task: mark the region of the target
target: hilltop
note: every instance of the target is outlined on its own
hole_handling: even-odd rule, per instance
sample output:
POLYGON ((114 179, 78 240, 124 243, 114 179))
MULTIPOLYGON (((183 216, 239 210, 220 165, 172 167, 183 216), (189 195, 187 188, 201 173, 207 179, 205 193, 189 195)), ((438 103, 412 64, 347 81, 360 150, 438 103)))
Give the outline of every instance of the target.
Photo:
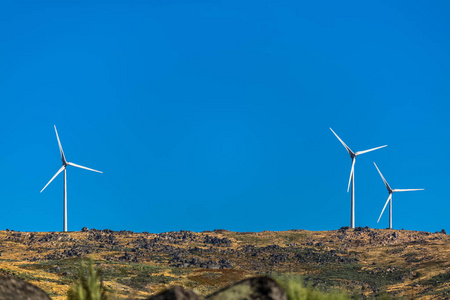
POLYGON ((46 291, 53 299, 64 299, 69 286, 77 276, 77 269, 83 259, 91 257, 102 271, 106 287, 118 297, 130 297, 143 298, 176 284, 195 290, 202 294, 210 293, 222 287, 247 277, 264 274, 276 277, 285 276, 294 277, 323 290, 343 289, 366 298, 386 293, 396 296, 413 297, 417 299, 438 299, 450 296, 450 241, 445 232, 433 233, 402 230, 387 230, 366 228, 344 229, 315 232, 303 230, 248 232, 234 232, 223 230, 196 232, 184 231, 155 234, 125 231, 99 230, 83 228, 81 232, 57 233, 38 233, 7 231, 0 231, 0 273, 18 277, 34 284, 46 291))

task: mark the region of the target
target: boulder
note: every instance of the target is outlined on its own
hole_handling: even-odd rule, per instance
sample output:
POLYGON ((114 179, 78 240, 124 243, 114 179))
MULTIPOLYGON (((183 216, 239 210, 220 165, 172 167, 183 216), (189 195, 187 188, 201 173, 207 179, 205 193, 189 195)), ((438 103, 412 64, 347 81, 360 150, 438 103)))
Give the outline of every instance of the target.
POLYGON ((201 299, 197 294, 192 291, 185 289, 181 286, 175 286, 171 288, 151 297, 147 298, 147 300, 196 300, 201 299))
POLYGON ((0 300, 9 300, 13 299, 18 300, 51 300, 51 298, 41 289, 32 284, 22 280, 16 278, 4 276, 0 276, 0 300))
POLYGON ((232 300, 236 299, 243 300, 288 300, 285 292, 276 282, 276 281, 268 277, 254 277, 252 278, 248 278, 236 283, 206 297, 207 300, 232 300))
POLYGON ((285 292, 276 282, 276 281, 268 277, 254 277, 245 279, 230 286, 224 288, 204 298, 191 291, 179 286, 173 287, 159 294, 147 298, 147 300, 288 300, 285 292))

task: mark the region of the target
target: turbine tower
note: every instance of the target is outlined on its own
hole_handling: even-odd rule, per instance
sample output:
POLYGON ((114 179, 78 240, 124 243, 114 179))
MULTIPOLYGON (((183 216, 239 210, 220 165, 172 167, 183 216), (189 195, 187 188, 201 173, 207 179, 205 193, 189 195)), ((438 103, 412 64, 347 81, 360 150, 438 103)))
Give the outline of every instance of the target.
POLYGON ((390 205, 389 210, 389 229, 392 229, 392 194, 395 192, 399 192, 414 191, 425 190, 423 189, 392 189, 389 185, 387 181, 385 179, 375 163, 374 161, 374 164, 380 175, 385 184, 386 187, 389 193, 388 199, 387 200, 384 206, 379 218, 377 222, 378 223, 389 201, 390 205))
POLYGON ((340 138, 330 127, 330 129, 333 133, 346 149, 349 154, 351 159, 352 159, 352 163, 350 175, 347 192, 348 192, 350 188, 350 183, 352 187, 351 190, 351 218, 350 227, 355 229, 355 190, 354 169, 356 157, 356 156, 369 152, 388 146, 386 145, 382 146, 363 151, 353 152, 340 138))
POLYGON ((72 163, 67 161, 64 154, 58 134, 55 124, 54 127, 57 139, 59 146, 61 157, 62 162, 62 166, 50 180, 44 187, 40 192, 42 193, 47 186, 63 171, 64 171, 64 191, 63 214, 63 232, 67 232, 67 183, 66 168, 68 165, 100 173, 104 173, 100 171, 99 171, 79 165, 72 163))

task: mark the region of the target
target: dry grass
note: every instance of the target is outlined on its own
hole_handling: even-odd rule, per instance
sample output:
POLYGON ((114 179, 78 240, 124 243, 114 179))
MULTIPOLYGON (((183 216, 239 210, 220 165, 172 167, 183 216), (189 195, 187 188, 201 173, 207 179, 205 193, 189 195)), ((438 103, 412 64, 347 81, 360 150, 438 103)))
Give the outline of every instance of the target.
MULTIPOLYGON (((338 288, 368 296, 374 296, 384 291, 393 295, 423 299, 438 299, 450 291, 450 283, 446 280, 450 264, 450 245, 448 236, 438 233, 434 234, 400 230, 349 229, 344 230, 313 232, 302 230, 275 232, 242 233, 226 231, 218 231, 197 233, 189 232, 189 240, 180 239, 181 233, 170 234, 114 233, 116 244, 95 240, 93 232, 72 232, 64 234, 0 232, 0 272, 24 279, 40 287, 54 299, 65 299, 68 290, 76 275, 76 269, 82 259, 90 256, 104 273, 105 285, 116 297, 125 299, 131 295, 137 298, 145 298, 173 285, 180 285, 197 290, 201 294, 207 294, 246 277, 263 274, 283 274, 300 275, 306 282, 324 290, 338 288), (208 269, 198 266, 178 267, 172 266, 173 253, 179 251, 188 261, 195 257, 201 260, 218 262, 222 259, 233 263, 233 268, 217 269, 208 269), (71 258, 48 259, 52 255, 63 255, 64 251, 79 249, 89 249, 89 253, 76 254, 71 258), (204 242, 206 235, 220 239, 229 239, 229 244, 215 245, 204 242), (121 260, 125 253, 138 257, 137 262, 121 260), (143 248, 143 242, 153 246, 143 248), (244 251, 249 244, 253 247, 244 251), (150 244, 157 237, 157 243, 150 244)), ((107 239, 110 233, 98 232, 99 237, 107 239)))

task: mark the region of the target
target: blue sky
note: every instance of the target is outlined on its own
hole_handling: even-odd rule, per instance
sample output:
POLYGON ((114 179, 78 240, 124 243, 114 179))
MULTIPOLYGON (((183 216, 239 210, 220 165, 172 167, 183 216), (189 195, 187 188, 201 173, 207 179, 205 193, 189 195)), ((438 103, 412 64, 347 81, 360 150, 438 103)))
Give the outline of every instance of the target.
POLYGON ((328 128, 332 128, 355 151, 388 144, 387 148, 359 156, 356 165, 356 226, 388 227, 388 213, 376 223, 388 194, 374 166, 375 161, 393 188, 426 188, 424 192, 396 193, 393 200, 393 227, 399 229, 435 231, 450 227, 450 206, 448 184, 450 180, 449 142, 450 122, 450 6, 447 1, 369 1, 162 1, 4 1, 0 6, 0 141, 0 198, 3 210, 0 227, 24 231, 57 231, 62 229, 62 205, 63 179, 61 175, 42 193, 38 193, 61 165, 53 124, 57 126, 68 161, 104 171, 100 174, 74 168, 68 168, 68 230, 88 228, 158 232, 184 229, 198 231, 220 228, 239 231, 284 230, 292 229, 329 230, 350 225, 350 195, 346 191, 351 161, 346 151, 328 128))

